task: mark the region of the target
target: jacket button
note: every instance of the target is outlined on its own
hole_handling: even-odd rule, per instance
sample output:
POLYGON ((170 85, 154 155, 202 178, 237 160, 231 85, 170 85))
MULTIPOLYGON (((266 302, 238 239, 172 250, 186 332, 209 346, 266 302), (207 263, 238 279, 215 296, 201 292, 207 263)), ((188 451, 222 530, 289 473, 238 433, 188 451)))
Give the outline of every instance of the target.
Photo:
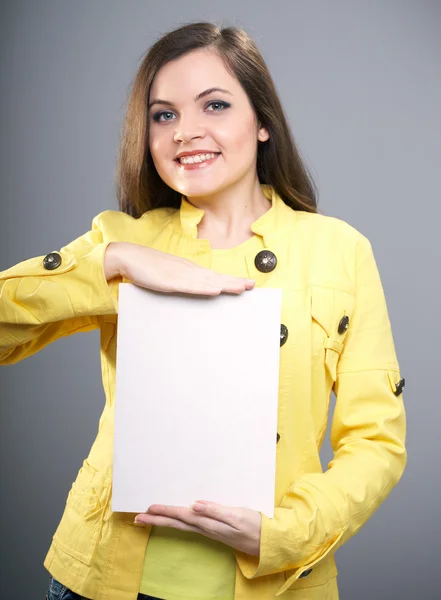
POLYGON ((299 578, 303 578, 308 576, 313 570, 314 569, 310 568, 306 570, 299 576, 299 578))
POLYGON ((281 324, 280 331, 280 346, 283 346, 286 342, 288 338, 288 328, 283 324, 281 324))
POLYGON ((61 265, 62 259, 59 253, 53 252, 54 253, 50 253, 44 257, 43 262, 43 267, 47 270, 53 270, 57 268, 61 265))
POLYGON ((255 265, 257 269, 261 272, 267 273, 273 271, 275 268, 277 263, 277 259, 274 253, 267 250, 263 250, 258 253, 255 258, 255 265))
POLYGON ((278 433, 277 432, 276 443, 278 443, 280 439, 280 434, 278 433))
POLYGON ((341 334, 342 334, 348 329, 349 325, 349 317, 346 315, 342 317, 338 326, 338 333, 341 334))
POLYGON ((397 397, 398 396, 402 393, 402 391, 405 386, 405 380, 403 377, 396 385, 396 389, 394 393, 397 397))

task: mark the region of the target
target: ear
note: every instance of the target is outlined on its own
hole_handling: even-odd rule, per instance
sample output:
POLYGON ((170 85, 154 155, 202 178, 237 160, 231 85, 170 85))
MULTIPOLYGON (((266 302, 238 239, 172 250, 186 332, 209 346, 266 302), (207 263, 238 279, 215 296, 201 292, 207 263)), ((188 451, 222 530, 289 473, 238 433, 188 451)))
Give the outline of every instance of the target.
POLYGON ((257 139, 258 137, 258 141, 263 142, 268 140, 270 136, 269 137, 269 133, 267 129, 263 127, 259 127, 258 134, 257 139))

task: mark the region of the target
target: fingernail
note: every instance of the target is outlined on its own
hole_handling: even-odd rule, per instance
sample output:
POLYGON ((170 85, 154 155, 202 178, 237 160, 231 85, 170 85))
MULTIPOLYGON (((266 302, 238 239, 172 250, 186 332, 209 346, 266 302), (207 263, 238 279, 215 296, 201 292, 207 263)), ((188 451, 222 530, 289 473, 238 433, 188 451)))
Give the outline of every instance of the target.
POLYGON ((196 512, 203 512, 205 508, 204 504, 198 502, 194 502, 191 506, 192 510, 193 510, 196 512))
POLYGON ((144 526, 145 524, 141 521, 136 520, 136 517, 133 523, 135 525, 140 526, 144 526))

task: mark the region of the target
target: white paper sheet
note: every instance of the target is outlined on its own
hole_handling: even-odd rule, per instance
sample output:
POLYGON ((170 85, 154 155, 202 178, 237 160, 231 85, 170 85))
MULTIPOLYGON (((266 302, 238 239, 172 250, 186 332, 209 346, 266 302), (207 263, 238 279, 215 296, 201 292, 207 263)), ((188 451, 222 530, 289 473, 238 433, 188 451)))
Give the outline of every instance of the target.
POLYGON ((225 505, 249 507, 273 518, 275 476, 281 309, 282 290, 257 288, 237 296, 225 294, 212 298, 157 293, 129 284, 119 284, 119 301, 112 510, 140 513, 154 503, 185 506, 198 499, 209 500, 225 505))

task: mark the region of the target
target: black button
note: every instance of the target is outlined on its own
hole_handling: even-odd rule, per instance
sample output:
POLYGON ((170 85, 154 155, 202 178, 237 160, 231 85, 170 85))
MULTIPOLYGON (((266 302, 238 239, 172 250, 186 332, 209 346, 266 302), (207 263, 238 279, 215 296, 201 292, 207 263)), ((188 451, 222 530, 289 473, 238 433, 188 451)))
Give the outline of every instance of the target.
POLYGON ((48 270, 53 270, 57 268, 61 265, 62 259, 60 255, 60 254, 53 252, 55 253, 50 253, 44 257, 43 262, 43 267, 48 270))
POLYGON ((277 259, 274 253, 267 250, 263 250, 258 253, 255 258, 255 265, 257 269, 261 272, 267 273, 273 271, 275 268, 277 263, 277 259))
POLYGON ((398 396, 402 393, 402 391, 405 386, 405 380, 403 377, 396 385, 396 389, 394 393, 397 397, 398 396))
POLYGON ((280 439, 280 434, 278 433, 277 432, 276 443, 278 443, 280 439))
POLYGON ((348 329, 349 325, 349 317, 346 315, 342 317, 338 326, 338 333, 341 334, 342 334, 348 329))
POLYGON ((313 570, 312 568, 305 570, 299 577, 299 578, 303 578, 308 576, 313 570))
POLYGON ((283 324, 281 324, 280 331, 280 346, 283 346, 286 342, 288 338, 288 328, 283 324))

